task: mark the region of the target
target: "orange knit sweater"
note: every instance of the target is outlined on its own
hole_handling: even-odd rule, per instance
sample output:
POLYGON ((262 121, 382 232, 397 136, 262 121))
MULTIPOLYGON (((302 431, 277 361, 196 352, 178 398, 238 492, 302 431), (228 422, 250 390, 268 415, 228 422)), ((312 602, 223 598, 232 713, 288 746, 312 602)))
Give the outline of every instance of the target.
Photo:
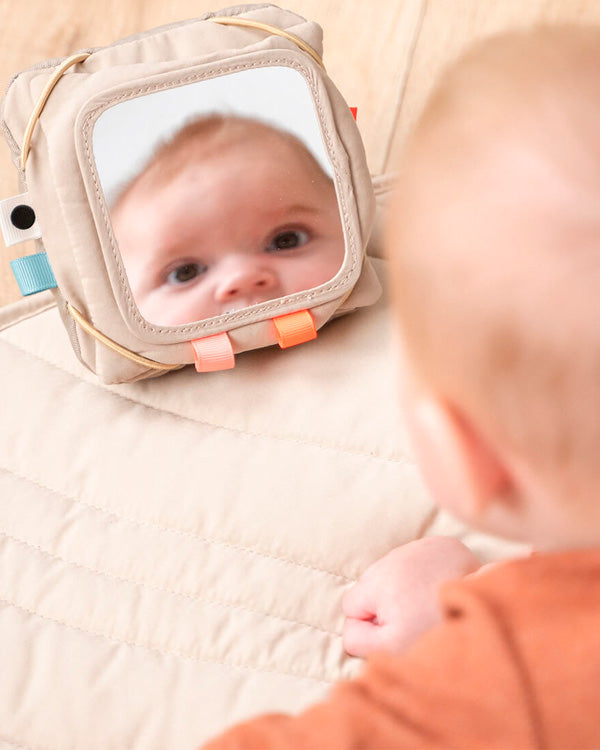
POLYGON ((514 750, 535 747, 561 748, 600 748, 600 550, 585 550, 549 555, 539 555, 494 566, 480 574, 444 586, 441 593, 445 618, 444 623, 427 634, 404 656, 377 654, 370 659, 361 678, 337 685, 329 699, 295 718, 272 714, 240 725, 208 744, 206 750, 234 748, 337 750, 364 748, 498 748, 514 750))

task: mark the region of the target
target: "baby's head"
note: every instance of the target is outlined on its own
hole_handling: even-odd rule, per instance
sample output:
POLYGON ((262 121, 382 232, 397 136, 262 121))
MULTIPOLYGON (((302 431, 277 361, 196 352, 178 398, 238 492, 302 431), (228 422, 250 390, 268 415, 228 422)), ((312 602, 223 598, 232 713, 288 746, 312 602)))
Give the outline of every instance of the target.
POLYGON ((405 390, 409 425, 426 479, 439 502, 480 527, 549 548, 600 544, 600 191, 600 31, 594 29, 560 28, 508 34, 485 42, 452 67, 441 80, 406 147, 388 235, 395 291, 408 376, 405 390))
POLYGON ((186 324, 318 286, 335 277, 343 262, 345 247, 334 184, 305 146, 296 137, 258 121, 231 116, 209 116, 186 125, 171 141, 159 149, 147 167, 121 193, 111 211, 111 221, 134 298, 142 315, 151 323, 162 325, 186 324))

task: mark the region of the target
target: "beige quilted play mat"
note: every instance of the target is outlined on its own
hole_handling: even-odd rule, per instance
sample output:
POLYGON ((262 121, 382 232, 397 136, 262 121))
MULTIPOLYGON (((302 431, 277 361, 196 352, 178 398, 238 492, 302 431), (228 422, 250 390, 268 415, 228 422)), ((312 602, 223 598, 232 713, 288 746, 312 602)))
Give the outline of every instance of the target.
MULTIPOLYGON (((282 352, 272 347, 243 354, 233 370, 199 375, 190 367, 150 380, 124 385, 103 385, 76 360, 49 291, 19 302, 7 260, 24 252, 23 247, 4 252, 0 275, 0 312, 0 391, 3 395, 0 440, 0 748, 39 750, 192 749, 232 722, 265 711, 297 711, 325 696, 334 681, 356 674, 362 663, 344 656, 341 641, 341 594, 370 562, 400 543, 431 533, 458 534, 486 559, 512 553, 508 545, 470 533, 432 507, 410 457, 398 411, 393 340, 385 295, 377 304, 329 323, 313 342, 282 352)), ((390 172, 397 150, 441 66, 472 40, 501 28, 551 19, 600 19, 600 5, 590 2, 442 0, 401 0, 376 3, 290 0, 287 7, 323 25, 326 68, 350 104, 356 105, 372 173, 390 172)), ((0 5, 2 78, 39 60, 102 44, 134 32, 219 8, 202 1, 135 0, 129 3, 24 0, 0 5)), ((6 148, 0 175, 3 197, 17 192, 6 148)), ((376 257, 374 267, 385 289, 385 261, 376 257)), ((381 255, 378 229, 369 249, 381 255)), ((385 183, 378 183, 379 205, 385 204, 385 183)))

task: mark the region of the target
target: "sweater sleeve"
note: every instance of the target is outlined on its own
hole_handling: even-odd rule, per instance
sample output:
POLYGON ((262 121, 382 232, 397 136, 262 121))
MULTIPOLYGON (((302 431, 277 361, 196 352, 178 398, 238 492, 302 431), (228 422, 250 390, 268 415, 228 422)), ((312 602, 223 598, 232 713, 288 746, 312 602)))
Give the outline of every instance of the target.
POLYGON ((205 746, 205 750, 221 750, 237 748, 276 749, 292 748, 317 749, 472 747, 500 748, 513 747, 526 748, 540 746, 529 683, 510 631, 499 617, 497 609, 463 583, 458 582, 446 585, 443 598, 445 622, 427 634, 406 655, 377 654, 370 659, 362 676, 355 680, 337 684, 328 700, 311 708, 299 716, 267 715, 239 725, 205 746))

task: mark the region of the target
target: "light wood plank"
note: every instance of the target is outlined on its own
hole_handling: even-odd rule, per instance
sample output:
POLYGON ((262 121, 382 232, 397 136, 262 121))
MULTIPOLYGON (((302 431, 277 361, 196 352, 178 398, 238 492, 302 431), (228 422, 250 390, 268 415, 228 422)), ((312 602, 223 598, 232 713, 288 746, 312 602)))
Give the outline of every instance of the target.
POLYGON ((545 23, 600 23, 600 3, 596 0, 505 0, 498 2, 478 0, 428 0, 426 11, 408 79, 404 98, 388 161, 384 166, 384 171, 392 171, 397 162, 403 142, 419 114, 436 80, 445 66, 477 40, 510 28, 526 28, 545 23))
MULTIPOLYGON (((379 0, 375 6, 362 0, 290 0, 281 5, 319 23, 324 28, 325 63, 329 73, 351 105, 359 108, 359 125, 363 134, 370 167, 373 172, 381 171, 393 130, 398 84, 406 70, 407 54, 423 0, 379 0)), ((81 48, 108 44, 122 37, 160 25, 198 16, 228 5, 209 0, 64 0, 53 3, 42 0, 0 0, 0 27, 2 31, 2 44, 0 48, 0 85, 3 91, 13 74, 44 59, 67 55, 81 48)), ((33 251, 33 247, 25 244, 3 250, 0 266, 0 305, 18 299, 19 293, 7 261, 33 251)), ((17 191, 16 176, 4 139, 0 138, 0 198, 12 195, 17 191)))

